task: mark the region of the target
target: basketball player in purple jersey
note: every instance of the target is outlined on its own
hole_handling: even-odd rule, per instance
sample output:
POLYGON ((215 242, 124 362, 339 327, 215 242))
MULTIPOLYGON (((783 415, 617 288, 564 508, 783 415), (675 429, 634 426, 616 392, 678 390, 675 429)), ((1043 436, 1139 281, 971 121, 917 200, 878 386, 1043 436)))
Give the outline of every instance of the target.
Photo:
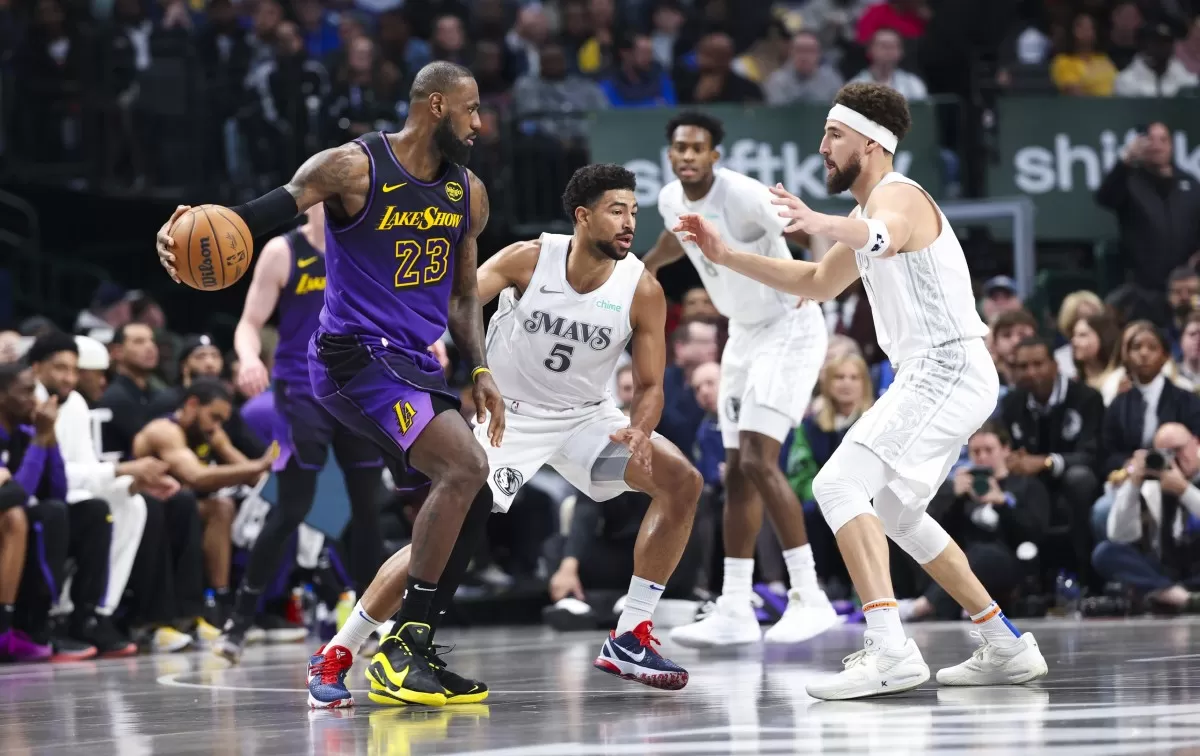
MULTIPOLYGON (((374 133, 309 158, 288 184, 235 209, 255 237, 263 236, 319 202, 326 208, 326 294, 319 327, 308 349, 313 393, 335 419, 380 447, 394 472, 402 475, 406 462, 431 480, 430 490, 413 527, 412 562, 407 579, 398 581, 385 567, 379 572, 341 632, 370 633, 404 597, 400 620, 371 663, 386 666, 395 699, 416 704, 443 705, 461 689, 478 690, 479 684, 449 672, 429 647, 428 617, 432 599, 469 507, 487 480, 487 457, 458 411, 459 397, 446 384, 439 362, 426 348, 449 328, 458 350, 471 364, 478 421, 489 422, 489 443, 499 446, 504 430, 504 406, 485 363, 482 314, 476 289, 477 239, 489 217, 489 201, 483 184, 463 166, 480 128, 478 87, 467 68, 439 60, 420 69, 411 88, 409 116, 401 133, 374 133)), ((309 660, 309 704, 318 708, 345 707, 352 702, 343 684, 353 656, 345 647, 330 643, 309 660)), ((176 281, 170 224, 188 208, 181 208, 158 232, 158 255, 176 281)))
MULTIPOLYGON (((234 601, 233 613, 214 651, 234 664, 240 660, 264 588, 274 577, 286 547, 313 505, 319 472, 324 467, 330 445, 343 474, 352 512, 350 565, 357 592, 363 593, 382 563, 382 540, 379 527, 379 509, 382 492, 382 455, 374 443, 340 426, 313 395, 308 368, 308 345, 318 327, 326 289, 325 218, 323 204, 315 204, 306 211, 307 222, 299 228, 270 240, 260 253, 234 339, 239 360, 238 387, 247 397, 259 396, 268 386, 268 372, 262 361, 260 331, 278 305, 279 337, 273 369, 276 421, 273 436, 282 451, 273 468, 278 479, 278 497, 252 547, 247 567, 234 601)), ((266 625, 267 637, 285 635, 271 624, 266 625)))

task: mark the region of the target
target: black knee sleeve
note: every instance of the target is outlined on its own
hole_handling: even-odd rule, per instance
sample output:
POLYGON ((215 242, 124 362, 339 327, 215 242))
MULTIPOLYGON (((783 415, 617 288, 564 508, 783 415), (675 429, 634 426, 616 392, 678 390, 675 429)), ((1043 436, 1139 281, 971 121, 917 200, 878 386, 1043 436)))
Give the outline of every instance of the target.
POLYGON ((344 468, 344 477, 351 510, 351 516, 346 541, 350 572, 357 592, 361 596, 378 571, 383 561, 383 541, 380 519, 381 506, 387 494, 382 483, 382 469, 377 467, 344 468))
POLYGON ((261 591, 274 577, 287 544, 312 507, 317 486, 318 470, 301 468, 294 458, 277 476, 277 500, 266 516, 263 527, 252 548, 242 582, 242 587, 256 593, 261 591))

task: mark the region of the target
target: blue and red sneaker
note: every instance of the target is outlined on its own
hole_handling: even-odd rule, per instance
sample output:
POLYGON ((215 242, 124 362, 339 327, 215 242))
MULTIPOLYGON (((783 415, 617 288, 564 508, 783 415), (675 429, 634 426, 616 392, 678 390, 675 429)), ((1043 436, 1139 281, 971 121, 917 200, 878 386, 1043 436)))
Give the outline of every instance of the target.
POLYGON ((309 693, 308 700, 310 708, 319 709, 345 708, 353 705, 353 698, 345 683, 345 679, 353 664, 353 657, 351 652, 343 646, 323 646, 310 658, 307 681, 309 693))
POLYGON ((643 621, 632 630, 617 636, 615 631, 611 632, 594 664, 597 669, 630 680, 634 680, 651 687, 667 690, 679 690, 686 686, 688 679, 688 672, 672 661, 660 655, 651 645, 660 643, 651 633, 654 625, 649 621, 643 621))

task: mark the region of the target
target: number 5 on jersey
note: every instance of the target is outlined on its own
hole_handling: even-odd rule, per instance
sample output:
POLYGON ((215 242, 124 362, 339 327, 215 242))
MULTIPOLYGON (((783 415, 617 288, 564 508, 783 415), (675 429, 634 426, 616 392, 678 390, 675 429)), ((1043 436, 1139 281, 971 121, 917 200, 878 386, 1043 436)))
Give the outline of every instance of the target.
POLYGON ((450 249, 449 240, 439 237, 426 240, 423 250, 419 242, 412 240, 401 240, 396 242, 395 255, 399 262, 395 277, 395 288, 402 288, 414 286, 435 284, 443 278, 447 272, 450 249))
POLYGON ((558 373, 565 372, 571 366, 571 358, 575 346, 562 343, 556 343, 553 347, 550 353, 550 357, 543 361, 544 366, 551 371, 558 373))

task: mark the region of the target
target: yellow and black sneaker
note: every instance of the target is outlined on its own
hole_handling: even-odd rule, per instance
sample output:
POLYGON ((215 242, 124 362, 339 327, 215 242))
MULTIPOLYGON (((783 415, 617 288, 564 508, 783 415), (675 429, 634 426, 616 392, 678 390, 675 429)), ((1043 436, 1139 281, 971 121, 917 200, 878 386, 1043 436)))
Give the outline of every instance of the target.
POLYGON ((445 691, 447 705, 462 704, 474 704, 482 702, 488 697, 489 690, 486 684, 480 681, 469 679, 449 670, 441 654, 449 653, 452 647, 434 645, 428 656, 432 668, 437 679, 445 691))
POLYGON ((381 643, 379 652, 374 655, 365 675, 372 685, 367 697, 374 702, 386 705, 405 705, 410 704, 436 706, 444 706, 447 701, 446 691, 435 675, 428 646, 431 629, 426 623, 407 622, 398 628, 381 643))

